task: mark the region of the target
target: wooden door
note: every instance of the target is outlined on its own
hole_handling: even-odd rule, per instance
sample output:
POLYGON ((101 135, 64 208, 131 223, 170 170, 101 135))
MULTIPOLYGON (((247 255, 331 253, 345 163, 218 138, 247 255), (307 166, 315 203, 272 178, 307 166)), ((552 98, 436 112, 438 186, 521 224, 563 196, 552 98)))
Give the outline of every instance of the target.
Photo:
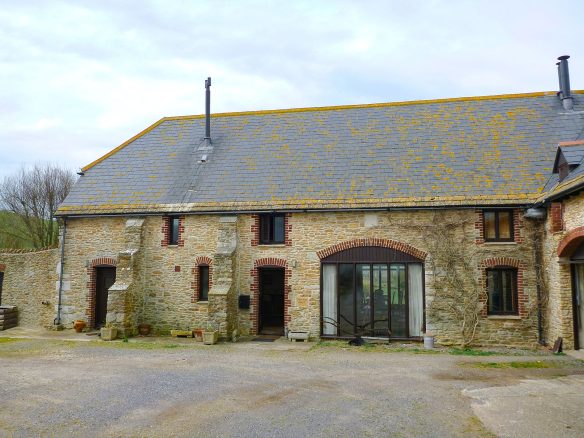
POLYGON ((107 312, 108 290, 115 283, 116 273, 116 267, 96 267, 96 287, 95 310, 95 317, 94 328, 100 328, 105 325, 107 312))
POLYGON ((264 334, 282 334, 284 326, 284 269, 280 268, 261 268, 259 273, 260 299, 260 332, 264 334))

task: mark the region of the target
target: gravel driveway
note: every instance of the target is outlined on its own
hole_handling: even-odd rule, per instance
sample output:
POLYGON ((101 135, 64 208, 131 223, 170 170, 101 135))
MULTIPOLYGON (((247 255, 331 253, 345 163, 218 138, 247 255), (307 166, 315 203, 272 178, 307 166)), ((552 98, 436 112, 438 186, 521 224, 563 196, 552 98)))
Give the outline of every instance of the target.
MULTIPOLYGON (((549 383, 559 376, 572 375, 584 391, 583 362, 567 357, 537 356, 499 356, 477 357, 451 355, 446 352, 435 354, 416 354, 416 350, 401 351, 389 350, 384 346, 373 348, 331 346, 277 341, 273 343, 253 342, 205 346, 188 341, 142 342, 70 342, 47 340, 13 340, 0 338, 0 392, 3 401, 0 411, 0 435, 17 436, 287 436, 492 436, 489 430, 508 436, 521 435, 521 419, 502 429, 495 425, 506 413, 493 414, 484 406, 489 403, 489 388, 517 388, 524 378, 549 383), (544 365, 527 368, 506 366, 506 362, 526 363, 538 360, 544 365)), ((575 421, 571 424, 558 424, 563 435, 583 436, 584 426, 575 421)), ((578 410, 583 412, 584 400, 582 396, 578 410)), ((515 392, 516 403, 523 403, 515 392)), ((539 421, 554 421, 549 416, 539 421)), ((503 397, 499 391, 492 396, 503 397)))

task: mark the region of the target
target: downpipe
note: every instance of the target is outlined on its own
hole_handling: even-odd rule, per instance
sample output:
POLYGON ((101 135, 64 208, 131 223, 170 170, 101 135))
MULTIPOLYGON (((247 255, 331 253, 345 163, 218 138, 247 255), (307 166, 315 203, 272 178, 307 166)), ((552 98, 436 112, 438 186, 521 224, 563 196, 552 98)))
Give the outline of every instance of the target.
POLYGON ((63 219, 63 232, 61 240, 60 268, 59 279, 58 297, 57 316, 52 323, 56 326, 61 325, 61 317, 62 295, 63 285, 64 263, 64 256, 65 242, 67 227, 67 220, 65 216, 63 219))

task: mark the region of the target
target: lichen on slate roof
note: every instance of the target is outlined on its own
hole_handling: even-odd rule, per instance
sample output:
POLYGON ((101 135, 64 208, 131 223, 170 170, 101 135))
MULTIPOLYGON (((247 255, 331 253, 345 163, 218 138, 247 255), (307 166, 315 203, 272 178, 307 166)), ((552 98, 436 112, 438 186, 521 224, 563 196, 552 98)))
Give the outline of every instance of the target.
POLYGON ((115 213, 282 210, 293 209, 379 208, 466 205, 527 205, 541 197, 545 186, 550 186, 557 143, 576 140, 584 128, 584 93, 574 91, 575 111, 564 111, 555 93, 541 93, 336 107, 216 114, 211 117, 212 150, 203 150, 204 116, 189 116, 164 118, 105 156, 84 168, 84 173, 58 211, 60 215, 115 213), (207 162, 201 163, 202 155, 207 155, 207 162))

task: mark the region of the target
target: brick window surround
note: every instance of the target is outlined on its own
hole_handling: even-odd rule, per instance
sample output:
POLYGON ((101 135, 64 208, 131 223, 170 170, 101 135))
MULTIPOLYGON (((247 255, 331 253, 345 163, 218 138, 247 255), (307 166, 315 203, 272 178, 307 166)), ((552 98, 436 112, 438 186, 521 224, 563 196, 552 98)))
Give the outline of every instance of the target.
POLYGON ((191 272, 193 275, 193 280, 191 283, 191 287, 193 291, 191 302, 194 303, 199 302, 200 293, 199 276, 199 266, 208 266, 209 270, 209 292, 212 286, 213 270, 213 260, 209 257, 205 256, 201 256, 196 258, 195 263, 195 267, 192 268, 191 272))
POLYGON ((4 264, 0 264, 0 272, 4 272, 6 268, 6 265, 4 264))
POLYGON ((259 269, 263 267, 280 268, 284 268, 284 328, 287 328, 290 320, 289 310, 290 304, 290 294, 291 290, 290 285, 291 271, 286 260, 271 257, 269 258, 262 258, 254 261, 254 266, 250 273, 252 278, 252 283, 250 288, 251 296, 251 307, 250 311, 252 324, 251 330, 253 335, 257 335, 259 328, 259 304, 260 300, 259 293, 259 269))
POLYGON ((87 284, 87 290, 88 290, 86 298, 87 305, 85 313, 87 318, 87 327, 94 327, 95 317, 96 284, 96 267, 117 267, 117 261, 111 257, 101 257, 92 260, 87 269, 89 280, 87 284))
POLYGON ((552 202, 550 206, 550 231, 555 233, 561 231, 565 230, 564 217, 563 219, 564 211, 564 204, 561 202, 552 202))
MULTIPOLYGON (((251 217, 252 218, 251 225, 251 246, 256 246, 260 245, 260 214, 252 214, 251 217)), ((291 217, 291 213, 284 213, 284 246, 291 246, 292 242, 290 237, 291 235, 292 227, 290 219, 291 217)))
MULTIPOLYGON (((170 245, 169 243, 171 239, 170 232, 170 220, 171 216, 163 216, 162 228, 161 230, 163 238, 161 241, 161 246, 165 247, 170 245)), ((178 236, 178 242, 176 246, 180 247, 184 247, 184 226, 185 216, 183 215, 178 216, 179 221, 178 236)))
POLYGON ((528 316, 528 311, 527 307, 528 302, 526 294, 524 292, 525 280, 524 278, 525 264, 515 259, 507 257, 497 257, 484 260, 479 266, 481 274, 480 281, 480 285, 485 292, 480 301, 484 304, 480 314, 483 318, 488 316, 487 300, 488 296, 487 289, 487 269, 499 267, 502 268, 513 268, 517 269, 517 282, 516 287, 518 311, 517 314, 519 317, 524 318, 528 316))
MULTIPOLYGON (((513 242, 518 243, 518 244, 523 243, 524 239, 521 232, 524 226, 523 221, 523 216, 520 209, 513 209, 513 242)), ((483 244, 487 241, 485 240, 484 229, 484 216, 482 208, 481 210, 475 210, 475 242, 478 244, 483 244)), ((498 243, 496 242, 487 242, 488 243, 498 243)), ((484 210, 490 211, 488 208, 484 210)))

